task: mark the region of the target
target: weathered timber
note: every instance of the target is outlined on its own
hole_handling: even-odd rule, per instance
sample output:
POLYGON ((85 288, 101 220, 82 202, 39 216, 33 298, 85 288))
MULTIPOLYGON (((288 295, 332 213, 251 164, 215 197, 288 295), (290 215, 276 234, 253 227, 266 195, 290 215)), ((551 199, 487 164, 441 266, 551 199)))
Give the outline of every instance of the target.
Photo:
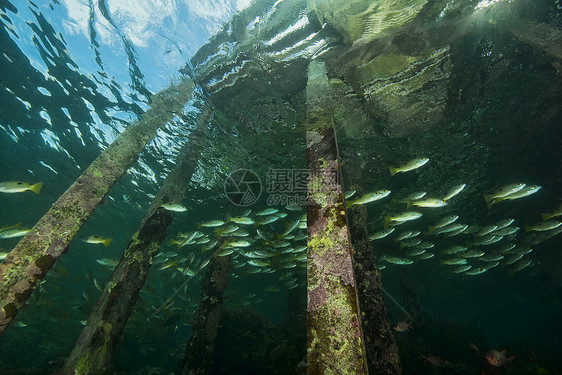
POLYGON ((189 340, 186 349, 182 371, 182 375, 200 375, 209 374, 211 368, 214 349, 222 314, 222 306, 223 294, 229 279, 230 256, 226 256, 218 257, 216 256, 212 258, 203 280, 199 310, 198 316, 195 321, 192 335, 189 340))
POLYGON ((352 257, 352 251, 346 223, 344 199, 341 183, 337 145, 331 110, 331 104, 329 83, 324 62, 312 61, 308 67, 306 132, 307 150, 307 166, 309 171, 307 224, 308 230, 307 254, 308 326, 307 351, 308 374, 366 374, 365 352, 360 321, 352 257))
POLYGON ((369 242, 366 228, 367 216, 367 209, 361 205, 356 205, 348 209, 349 221, 349 230, 354 250, 354 263, 361 316, 369 373, 380 375, 397 375, 402 373, 398 348, 395 338, 392 332, 390 322, 387 314, 381 289, 381 275, 373 261, 372 252, 369 242))
POLYGON ((2 333, 41 280, 59 257, 64 252, 75 235, 105 196, 111 187, 135 161, 147 142, 156 135, 156 130, 174 117, 174 112, 179 112, 191 96, 193 86, 192 81, 186 79, 177 85, 169 88, 153 96, 151 107, 136 124, 130 126, 105 150, 99 156, 51 207, 33 228, 8 255, 0 265, 0 334, 2 333))
POLYGON ((167 233, 167 228, 172 221, 174 213, 159 207, 163 203, 176 203, 182 200, 195 169, 200 155, 202 144, 198 136, 207 125, 211 112, 206 109, 199 118, 197 127, 180 153, 176 167, 166 178, 162 187, 154 199, 140 225, 139 229, 133 236, 124 254, 94 307, 86 324, 62 370, 62 374, 91 374, 106 367, 110 361, 145 280, 153 259, 157 253, 167 233))

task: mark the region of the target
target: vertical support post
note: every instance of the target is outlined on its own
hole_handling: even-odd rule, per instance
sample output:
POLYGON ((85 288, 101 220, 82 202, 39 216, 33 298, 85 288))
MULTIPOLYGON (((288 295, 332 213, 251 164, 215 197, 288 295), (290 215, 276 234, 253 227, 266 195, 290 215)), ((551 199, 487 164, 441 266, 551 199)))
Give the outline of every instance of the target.
POLYGON ((182 375, 202 375, 209 374, 212 363, 213 352, 222 314, 222 298, 229 279, 230 256, 216 257, 215 255, 212 259, 202 285, 199 313, 194 325, 193 332, 187 345, 182 370, 182 375))
POLYGON ((362 326, 364 334, 367 357, 367 365, 370 373, 380 375, 398 375, 402 373, 398 348, 384 304, 383 296, 380 288, 381 284, 381 275, 373 261, 372 252, 369 242, 366 228, 367 216, 367 209, 360 204, 348 209, 349 219, 349 230, 355 252, 354 257, 355 273, 357 281, 357 289, 360 303, 362 326))
POLYGON ((312 61, 308 68, 308 81, 306 90, 307 110, 307 135, 307 165, 310 175, 308 183, 308 209, 307 213, 308 235, 307 285, 308 293, 308 330, 307 349, 308 375, 330 374, 351 374, 358 375, 367 373, 362 332, 360 321, 352 258, 352 250, 346 222, 344 199, 340 178, 339 162, 336 138, 332 115, 329 83, 324 62, 312 61))
MULTIPOLYGON (((160 207, 160 203, 176 203, 183 199, 187 187, 196 168, 202 145, 198 137, 191 137, 180 153, 176 167, 167 177, 162 187, 150 206, 137 231, 129 243, 125 252, 93 309, 89 318, 62 370, 62 374, 92 374, 105 368, 109 363, 144 282, 154 257, 158 253, 161 243, 165 238, 167 229, 173 218, 173 213, 160 207)), ((207 109, 198 119, 197 133, 207 126, 212 111, 207 109)))
POLYGON ((62 255, 77 232, 99 204, 113 185, 135 161, 147 142, 155 136, 158 128, 162 126, 181 110, 192 94, 193 84, 191 80, 184 80, 179 85, 171 87, 153 96, 151 107, 136 124, 130 126, 105 150, 99 156, 51 207, 32 229, 7 256, 0 266, 0 334, 2 333, 58 258, 62 255))

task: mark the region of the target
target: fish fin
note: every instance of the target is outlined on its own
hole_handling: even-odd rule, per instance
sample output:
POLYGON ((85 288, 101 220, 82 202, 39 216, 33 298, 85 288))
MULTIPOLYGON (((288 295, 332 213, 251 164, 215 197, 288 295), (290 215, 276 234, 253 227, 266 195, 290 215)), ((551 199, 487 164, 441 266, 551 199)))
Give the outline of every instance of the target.
POLYGON ((487 205, 488 210, 490 210, 492 206, 496 201, 493 199, 491 200, 490 200, 486 202, 486 207, 487 205))
POLYGON ((389 166, 390 176, 393 176, 398 173, 398 168, 390 167, 389 166))
POLYGON ((541 213, 542 220, 544 221, 548 220, 553 217, 551 214, 541 213))
POLYGON ((30 186, 29 190, 30 190, 37 194, 40 194, 41 189, 43 185, 43 182, 40 182, 30 186))
POLYGON ((113 239, 114 238, 106 238, 108 239, 103 239, 105 240, 101 241, 105 247, 108 247, 113 239))

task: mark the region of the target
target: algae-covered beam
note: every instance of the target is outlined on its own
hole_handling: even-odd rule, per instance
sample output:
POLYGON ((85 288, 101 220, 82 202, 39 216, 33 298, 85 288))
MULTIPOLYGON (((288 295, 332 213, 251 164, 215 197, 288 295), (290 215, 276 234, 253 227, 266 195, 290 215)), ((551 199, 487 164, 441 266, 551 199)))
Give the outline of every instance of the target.
POLYGON ((89 318, 62 370, 62 374, 92 374, 105 368, 109 363, 144 282, 153 260, 166 236, 167 229, 173 218, 173 213, 159 206, 163 203, 177 203, 183 199, 185 192, 197 165, 203 143, 198 136, 207 125, 211 111, 206 109, 199 118, 197 128, 192 134, 181 151, 175 168, 166 178, 162 187, 150 206, 137 231, 133 236, 123 256, 103 290, 91 313, 89 318))
POLYGON ((182 368, 182 375, 202 375, 209 374, 211 369, 214 347, 218 332, 222 314, 222 305, 223 295, 229 279, 230 256, 214 256, 210 262, 201 287, 201 296, 198 316, 195 321, 192 334, 188 342, 182 368))
POLYGON ((191 81, 186 79, 177 85, 169 88, 153 96, 151 107, 136 124, 130 126, 105 150, 99 156, 51 207, 33 228, 8 255, 0 265, 0 335, 10 322, 54 263, 66 249, 75 235, 105 196, 111 187, 135 161, 147 142, 155 136, 157 129, 173 118, 175 112, 179 112, 191 96, 193 85, 191 81))
POLYGON ((357 288, 367 357, 367 365, 370 373, 380 375, 398 375, 402 373, 398 348, 390 325, 381 290, 381 275, 373 260, 372 249, 369 244, 366 227, 367 211, 363 205, 356 205, 348 210, 349 220, 349 230, 354 250, 354 263, 357 288))
POLYGON ((308 327, 307 350, 308 374, 367 374, 363 338, 360 323, 351 246, 346 223, 344 199, 341 185, 337 145, 331 110, 329 83, 324 62, 312 61, 308 68, 308 79, 306 91, 307 114, 306 118, 307 164, 309 174, 308 189, 308 209, 307 213, 308 235, 307 285, 308 293, 308 327))

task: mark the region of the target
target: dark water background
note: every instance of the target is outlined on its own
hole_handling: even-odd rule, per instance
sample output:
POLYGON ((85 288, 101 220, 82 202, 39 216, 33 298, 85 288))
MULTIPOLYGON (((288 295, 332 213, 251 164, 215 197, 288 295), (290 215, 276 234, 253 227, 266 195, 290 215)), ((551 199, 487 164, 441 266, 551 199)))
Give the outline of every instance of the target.
MULTIPOLYGON (((155 17, 138 37, 147 37, 145 44, 139 43, 129 29, 134 21, 105 0, 86 7, 88 35, 75 32, 67 9, 76 9, 78 3, 0 1, 0 181, 46 182, 41 193, 3 194, 0 198, 0 225, 33 226, 66 189, 115 137, 149 107, 149 96, 176 80, 180 73, 209 38, 238 10, 235 3, 223 3, 216 15, 209 16, 176 2, 176 15, 155 17), (103 23, 114 34, 109 43, 99 31, 103 23)), ((467 186, 445 209, 423 210, 424 218, 398 228, 423 230, 446 214, 458 214, 462 223, 485 226, 510 216, 521 229, 513 242, 525 242, 524 226, 540 221, 539 213, 552 211, 561 204, 562 163, 562 69, 559 62, 497 29, 487 21, 457 39, 450 47, 451 74, 445 111, 440 122, 428 129, 411 122, 405 135, 395 134, 384 120, 359 108, 355 114, 367 124, 357 133, 336 116, 340 152, 343 162, 344 186, 366 193, 387 187, 397 199, 420 189, 441 196, 453 185, 466 182, 467 186), (537 194, 487 209, 481 196, 515 181, 543 186, 537 194), (423 155, 431 161, 419 170, 389 178, 387 168, 423 155)), ((171 171, 180 146, 189 138, 202 102, 215 100, 221 110, 216 115, 195 174, 182 203, 190 210, 176 216, 166 241, 180 231, 194 230, 198 222, 242 214, 243 209, 231 205, 224 193, 224 178, 239 167, 254 170, 264 182, 268 168, 305 168, 304 130, 299 120, 304 108, 305 67, 309 57, 305 54, 275 68, 251 73, 262 79, 253 86, 247 83, 243 95, 234 96, 227 89, 211 91, 199 86, 194 100, 186 105, 184 117, 171 121, 145 149, 136 164, 119 180, 32 297, 0 340, 0 373, 24 369, 40 373, 56 367, 70 352, 100 292, 91 281, 93 276, 101 286, 111 276, 111 269, 95 262, 101 258, 119 258, 166 175, 171 171), (115 238, 109 248, 83 243, 82 237, 92 234, 115 238), (266 117, 264 107, 279 115, 266 117), (264 104, 260 96, 277 98, 264 104), (287 82, 294 86, 279 90, 287 82)), ((469 351, 469 340, 482 349, 506 349, 519 357, 513 366, 500 370, 506 374, 535 374, 541 367, 553 374, 562 374, 562 256, 559 235, 534 246, 532 266, 515 273, 503 264, 479 276, 453 275, 438 257, 405 266, 387 264, 381 272, 385 288, 409 311, 416 312, 413 331, 396 333, 405 374, 478 374, 482 362, 469 351), (439 370, 423 363, 421 356, 431 354, 446 357, 453 365, 439 370), (538 356, 536 363, 528 359, 532 350, 538 356)), ((216 348, 214 374, 290 373, 305 354, 306 274, 302 264, 289 272, 299 286, 290 290, 279 271, 272 274, 250 274, 234 271, 225 298, 225 316, 216 348)), ((160 271, 154 266, 122 336, 111 371, 127 374, 178 373, 200 297, 200 274, 196 275, 172 307, 152 315, 185 279, 171 269, 160 271)), ((560 4, 548 1, 521 1, 516 11, 560 30, 560 4)), ((381 229, 382 217, 404 208, 389 200, 368 204, 370 234, 381 229)), ((303 4, 293 1, 279 14, 278 24, 289 27, 302 15, 303 4)), ((268 49, 262 45, 255 58, 282 49, 311 34, 306 25, 294 38, 268 49)), ((373 253, 382 266, 379 254, 400 251, 392 240, 373 242, 373 253)), ((391 323, 405 319, 404 314, 390 301, 386 301, 391 323)), ((283 224, 303 214, 289 211, 287 218, 268 229, 282 232, 283 224)), ((9 252, 19 239, 1 239, 0 248, 9 252)), ((268 207, 265 196, 251 208, 255 211, 268 207)), ((198 248, 192 250, 198 259, 204 256, 198 248)), ((283 30, 271 28, 270 38, 283 30)), ((160 251, 174 251, 167 244, 160 251)))

